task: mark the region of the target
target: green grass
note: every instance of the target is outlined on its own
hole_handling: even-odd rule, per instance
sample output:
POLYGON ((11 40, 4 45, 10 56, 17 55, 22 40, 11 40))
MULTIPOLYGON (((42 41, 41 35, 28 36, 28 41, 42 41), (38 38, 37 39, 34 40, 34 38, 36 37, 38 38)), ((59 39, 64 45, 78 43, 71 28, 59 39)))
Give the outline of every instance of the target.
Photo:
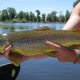
POLYGON ((26 26, 12 26, 0 25, 0 28, 5 29, 28 29, 30 27, 28 26, 24 27, 26 26))

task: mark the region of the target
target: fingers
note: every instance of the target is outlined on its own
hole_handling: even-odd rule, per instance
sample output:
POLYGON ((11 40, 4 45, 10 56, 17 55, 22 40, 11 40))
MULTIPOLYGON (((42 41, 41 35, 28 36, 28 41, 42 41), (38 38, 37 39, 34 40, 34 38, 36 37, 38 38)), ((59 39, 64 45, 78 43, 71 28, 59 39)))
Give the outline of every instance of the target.
POLYGON ((57 51, 56 55, 57 53, 57 56, 58 60, 62 62, 67 62, 65 61, 69 62, 73 62, 74 61, 76 56, 76 52, 74 50, 67 48, 66 48, 63 46, 55 42, 51 43, 53 42, 47 41, 46 40, 46 44, 51 48, 55 49, 57 51))
POLYGON ((12 47, 10 44, 5 50, 6 51, 10 51, 12 47))
POLYGON ((53 42, 53 43, 49 41, 46 41, 46 45, 53 49, 57 50, 58 51, 63 49, 64 47, 58 43, 57 42, 53 42))
POLYGON ((6 55, 7 57, 12 49, 12 45, 9 45, 9 46, 5 48, 4 53, 5 57, 6 55))

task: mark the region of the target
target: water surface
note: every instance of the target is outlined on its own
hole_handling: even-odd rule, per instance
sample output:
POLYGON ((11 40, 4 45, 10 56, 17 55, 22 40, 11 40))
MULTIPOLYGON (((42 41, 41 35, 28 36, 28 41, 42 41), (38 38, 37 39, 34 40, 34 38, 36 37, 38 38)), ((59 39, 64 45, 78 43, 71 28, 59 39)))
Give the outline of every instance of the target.
POLYGON ((0 23, 0 34, 9 33, 10 32, 14 32, 23 31, 30 30, 40 27, 46 26, 52 28, 50 29, 54 29, 58 30, 62 29, 62 28, 64 25, 64 23, 0 23), (5 27, 2 27, 3 26, 5 27), (7 26, 7 27, 6 28, 6 26, 7 26))
MULTIPOLYGON (((19 74, 17 78, 17 80, 80 80, 80 71, 79 67, 80 69, 80 64, 75 64, 67 62, 61 63, 63 62, 59 62, 56 58, 54 58, 48 57, 50 58, 38 59, 31 60, 25 61, 25 62, 21 64, 21 69, 19 74)), ((18 31, 29 30, 33 29, 37 27, 44 26, 48 26, 53 29, 53 28, 58 29, 63 29, 61 28, 65 25, 64 24, 56 23, 0 23, 0 25, 5 25, 17 27, 15 26, 23 26, 23 29, 12 29, 12 31, 10 27, 7 29, 1 29, 0 32, 1 34, 6 33, 12 32, 14 31, 18 31), (29 26, 28 27, 28 28, 25 27, 29 26)), ((0 58, 0 64, 3 65, 9 63, 10 63, 10 61, 4 58, 0 58)))

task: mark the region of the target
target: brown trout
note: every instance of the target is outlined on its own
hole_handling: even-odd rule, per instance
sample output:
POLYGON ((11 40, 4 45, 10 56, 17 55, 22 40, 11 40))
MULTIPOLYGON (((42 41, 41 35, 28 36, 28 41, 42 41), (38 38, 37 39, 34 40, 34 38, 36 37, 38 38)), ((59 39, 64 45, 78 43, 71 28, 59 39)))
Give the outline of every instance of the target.
POLYGON ((57 42, 61 44, 66 47, 73 48, 80 48, 80 32, 78 31, 74 31, 58 30, 32 30, 28 31, 18 32, 13 32, 6 35, 8 36, 1 36, 0 39, 0 46, 2 46, 7 43, 10 44, 12 44, 14 48, 12 52, 12 54, 10 54, 9 59, 15 64, 19 64, 20 62, 18 59, 18 57, 19 55, 32 56, 36 55, 45 54, 52 57, 55 57, 55 50, 53 50, 46 45, 45 43, 46 41, 57 42))

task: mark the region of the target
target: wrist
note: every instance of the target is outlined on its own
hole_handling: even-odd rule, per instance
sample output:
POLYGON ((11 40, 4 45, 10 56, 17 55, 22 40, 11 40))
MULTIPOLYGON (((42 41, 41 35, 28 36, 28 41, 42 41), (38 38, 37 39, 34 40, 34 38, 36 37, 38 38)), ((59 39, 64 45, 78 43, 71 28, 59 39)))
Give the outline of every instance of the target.
POLYGON ((74 49, 74 53, 76 53, 75 59, 73 63, 74 63, 74 64, 79 62, 80 58, 80 49, 76 49, 75 51, 74 49))

